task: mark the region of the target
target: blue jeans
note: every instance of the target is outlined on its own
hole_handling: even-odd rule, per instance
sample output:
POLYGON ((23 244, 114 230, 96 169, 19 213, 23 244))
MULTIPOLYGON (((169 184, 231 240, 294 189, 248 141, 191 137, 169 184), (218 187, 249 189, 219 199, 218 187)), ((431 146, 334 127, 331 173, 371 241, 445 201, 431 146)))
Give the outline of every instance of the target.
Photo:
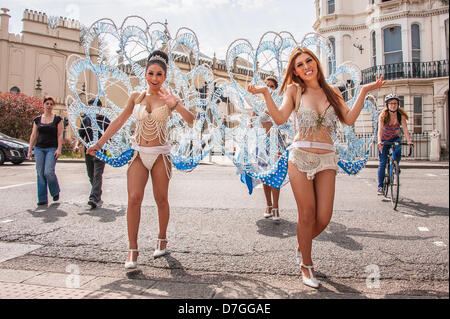
MULTIPOLYGON (((381 188, 383 187, 383 181, 385 177, 386 166, 388 157, 388 151, 391 146, 392 145, 383 145, 382 152, 380 153, 379 151, 379 157, 378 178, 378 187, 381 188)), ((399 162, 400 162, 401 158, 401 145, 394 146, 395 159, 399 162)), ((400 142, 401 144, 401 137, 398 137, 393 139, 384 142, 400 142)))
POLYGON ((47 186, 49 190, 52 197, 59 195, 60 189, 57 177, 55 173, 56 157, 55 159, 54 154, 57 148, 56 147, 46 148, 34 147, 34 153, 36 165, 37 177, 37 182, 38 202, 44 202, 48 201, 47 196, 47 186))

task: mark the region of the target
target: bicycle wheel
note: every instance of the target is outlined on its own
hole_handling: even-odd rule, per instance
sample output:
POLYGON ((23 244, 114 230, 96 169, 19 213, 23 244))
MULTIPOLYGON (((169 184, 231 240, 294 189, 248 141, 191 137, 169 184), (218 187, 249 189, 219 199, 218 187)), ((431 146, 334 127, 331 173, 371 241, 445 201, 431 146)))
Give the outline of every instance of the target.
POLYGON ((392 170, 391 190, 391 202, 394 209, 394 211, 397 207, 399 196, 399 189, 400 185, 399 180, 399 168, 398 163, 397 161, 393 161, 392 170))

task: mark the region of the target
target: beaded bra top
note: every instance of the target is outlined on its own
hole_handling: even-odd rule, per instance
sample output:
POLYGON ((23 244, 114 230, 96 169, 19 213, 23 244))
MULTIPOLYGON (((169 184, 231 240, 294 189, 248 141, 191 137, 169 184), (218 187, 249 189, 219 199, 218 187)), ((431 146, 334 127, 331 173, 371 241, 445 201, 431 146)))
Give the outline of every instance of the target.
POLYGON ((133 111, 133 115, 136 120, 136 127, 134 135, 131 138, 131 142, 136 145, 140 145, 142 140, 149 141, 154 141, 157 137, 161 145, 167 144, 167 139, 168 133, 167 124, 170 113, 168 106, 166 105, 159 107, 149 113, 147 110, 147 106, 143 104, 135 104, 133 111))
POLYGON ((329 135, 330 137, 336 133, 338 126, 338 121, 339 121, 334 109, 330 104, 325 111, 320 114, 316 111, 308 107, 303 105, 301 95, 301 88, 298 88, 297 92, 296 101, 296 112, 295 116, 296 122, 296 131, 302 139, 308 136, 313 135, 317 132, 322 131, 329 135))

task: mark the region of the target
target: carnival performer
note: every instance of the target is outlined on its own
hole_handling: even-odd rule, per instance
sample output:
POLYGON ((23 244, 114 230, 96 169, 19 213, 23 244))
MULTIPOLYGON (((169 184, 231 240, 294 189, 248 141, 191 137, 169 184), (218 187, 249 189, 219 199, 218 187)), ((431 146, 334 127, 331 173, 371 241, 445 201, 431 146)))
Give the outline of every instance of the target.
MULTIPOLYGON (((280 189, 275 188, 270 186, 263 183, 263 189, 266 201, 266 207, 264 215, 265 218, 270 218, 274 221, 280 221, 279 208, 278 204, 280 193, 280 189)), ((265 111, 261 117, 261 124, 267 135, 274 124, 273 123, 267 111, 265 111)), ((264 82, 270 90, 275 91, 278 87, 278 80, 272 76, 268 76, 264 82)), ((281 137, 281 133, 277 133, 279 134, 278 142, 283 145, 285 145, 281 137)), ((267 167, 269 165, 267 163, 263 163, 262 164, 260 160, 259 166, 263 166, 267 167)), ((256 112, 252 112, 252 119, 256 116, 256 112)), ((260 150, 257 150, 257 157, 260 150)), ((269 150, 267 147, 266 149, 267 153, 269 150)), ((250 125, 252 126, 252 122, 250 125)))
POLYGON ((332 135, 338 128, 338 121, 351 126, 355 122, 363 107, 366 94, 370 91, 380 88, 385 82, 382 77, 377 78, 376 82, 362 86, 359 94, 352 108, 348 108, 338 88, 329 85, 326 81, 321 64, 315 54, 307 48, 297 47, 291 54, 281 88, 284 95, 281 107, 277 108, 267 87, 260 87, 253 84, 248 85, 248 91, 253 94, 263 94, 270 114, 276 124, 280 125, 286 122, 293 111, 295 112, 296 126, 296 135, 294 141, 289 148, 288 174, 298 209, 298 215, 297 236, 298 244, 296 255, 301 268, 303 283, 314 288, 319 288, 319 283, 313 270, 313 264, 311 256, 312 244, 312 239, 319 235, 328 225, 332 216, 338 158, 334 150, 332 135))
MULTIPOLYGON (((390 94, 385 97, 385 107, 379 116, 378 123, 378 142, 379 156, 378 179, 378 184, 377 195, 383 195, 383 183, 385 176, 385 172, 388 152, 391 145, 383 145, 383 142, 401 142, 402 139, 400 127, 402 127, 407 140, 407 144, 412 145, 411 139, 407 125, 408 115, 403 109, 399 107, 400 100, 397 94, 390 94)), ((399 162, 401 158, 401 145, 395 145, 394 147, 395 157, 399 162)))
POLYGON ((169 220, 170 209, 168 199, 168 188, 171 175, 171 163, 169 159, 169 154, 171 147, 167 130, 167 122, 173 111, 177 111, 186 122, 192 126, 194 119, 193 114, 184 107, 183 102, 162 86, 166 79, 168 64, 168 56, 164 51, 156 50, 151 53, 147 61, 146 72, 145 76, 149 86, 148 90, 142 93, 136 92, 129 97, 126 107, 110 124, 108 128, 96 144, 88 149, 87 153, 93 155, 120 129, 132 114, 136 120, 136 126, 134 134, 131 139, 134 154, 128 165, 127 176, 128 203, 127 214, 127 224, 129 243, 129 251, 124 268, 131 269, 137 268, 138 247, 137 243, 142 201, 144 196, 144 191, 149 175, 151 175, 154 198, 158 209, 159 231, 156 248, 153 254, 154 258, 167 254, 166 246, 167 242, 166 232, 169 220))
POLYGON ((54 201, 59 201, 60 187, 55 171, 56 161, 61 155, 63 139, 63 122, 60 116, 53 114, 53 109, 56 103, 55 99, 50 96, 46 96, 43 100, 44 110, 43 114, 37 117, 33 121, 32 131, 29 142, 28 158, 31 160, 33 148, 36 165, 37 179, 38 206, 48 204, 48 189, 54 201))

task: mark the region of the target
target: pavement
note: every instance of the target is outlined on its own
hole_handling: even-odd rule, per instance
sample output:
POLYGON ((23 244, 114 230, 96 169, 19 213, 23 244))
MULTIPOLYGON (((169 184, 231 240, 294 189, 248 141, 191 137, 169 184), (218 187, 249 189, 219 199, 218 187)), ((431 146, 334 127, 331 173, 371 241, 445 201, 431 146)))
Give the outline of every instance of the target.
MULTIPOLYGON (((55 256, 50 247, 47 253, 34 253, 45 246, 15 241, 13 233, 4 241, 0 241, 0 280, 0 299, 164 299, 191 300, 256 299, 273 300, 328 299, 448 299, 448 271, 435 280, 423 280, 419 278, 414 284, 416 289, 410 290, 411 283, 409 279, 383 278, 382 289, 374 282, 367 282, 367 276, 344 275, 338 279, 318 273, 321 287, 317 290, 304 286, 299 275, 274 269, 259 270, 258 272, 245 271, 245 265, 238 271, 233 271, 234 265, 232 257, 240 258, 248 253, 243 250, 242 256, 223 254, 223 271, 213 271, 200 267, 192 267, 184 268, 187 263, 180 263, 176 253, 185 255, 190 259, 195 259, 191 251, 183 250, 162 257, 154 261, 150 252, 140 255, 141 264, 138 270, 128 271, 124 269, 123 263, 117 261, 123 259, 123 252, 119 251, 111 261, 90 261, 83 258, 70 258, 71 254, 55 256)), ((402 168, 448 169, 448 162, 406 161, 402 162, 402 168)), ((215 165, 229 166, 233 165, 226 158, 212 156, 211 161, 202 161, 202 165, 215 165)), ((83 246, 75 241, 67 244, 67 248, 78 252, 78 247, 83 250, 83 246)), ((203 258, 221 258, 213 252, 202 253, 203 258)), ((84 159, 60 159, 66 163, 82 163, 84 159)), ((378 167, 378 161, 368 162, 367 167, 378 167)), ((448 267, 448 248, 446 263, 437 267, 448 267)), ((99 255, 103 253, 101 247, 95 250, 99 255)), ((49 228, 48 234, 58 230, 56 225, 54 230, 49 228)), ((50 221, 42 220, 43 225, 50 225, 50 221)), ((224 247, 237 244, 226 242, 224 247)), ((338 227, 337 221, 330 226, 338 227)), ((201 263, 208 264, 208 260, 202 260, 201 263)), ((30 243, 33 235, 30 229, 30 243)), ((7 224, 7 219, 0 222, 7 224)), ((274 250, 273 257, 278 254, 274 250)), ((68 202, 67 206, 75 204, 68 202)), ((240 267, 239 262, 234 267, 240 267)), ((176 207, 173 214, 177 213, 176 207)))

